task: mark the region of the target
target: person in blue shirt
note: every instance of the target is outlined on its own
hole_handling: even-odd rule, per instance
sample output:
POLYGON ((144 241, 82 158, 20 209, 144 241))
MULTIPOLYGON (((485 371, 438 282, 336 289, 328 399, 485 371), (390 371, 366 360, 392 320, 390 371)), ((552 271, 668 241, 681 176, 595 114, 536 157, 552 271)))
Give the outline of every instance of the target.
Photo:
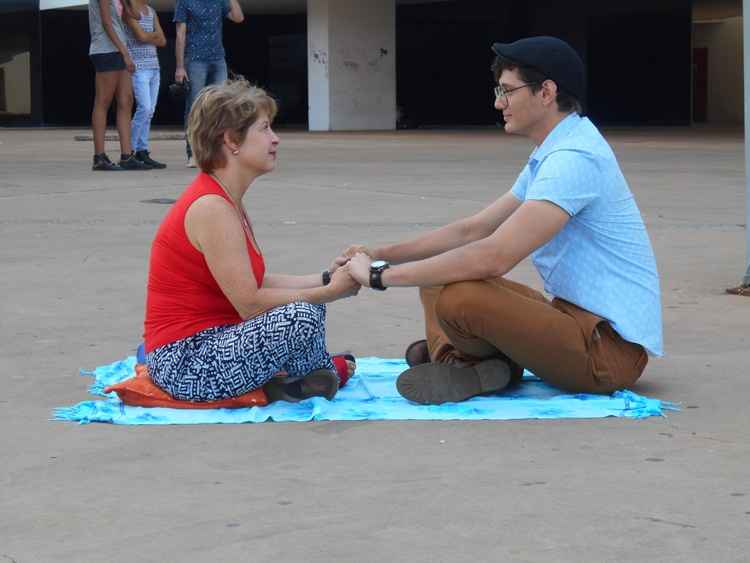
POLYGON ((418 286, 423 304, 427 338, 412 344, 405 355, 411 367, 399 376, 396 387, 405 398, 427 405, 461 401, 477 395, 497 392, 521 378, 524 367, 551 385, 569 392, 609 393, 632 385, 641 376, 650 355, 662 356, 662 326, 659 279, 653 251, 642 217, 610 146, 591 121, 581 115, 585 93, 585 70, 582 60, 570 45, 554 37, 531 37, 507 44, 494 43, 495 108, 504 114, 505 132, 530 138, 536 146, 511 190, 480 212, 413 239, 370 249, 361 245, 350 245, 334 263, 349 264, 349 272, 360 284, 381 290, 391 286, 418 286), (505 277, 516 265, 530 255, 550 297, 505 277))
MULTIPOLYGON (((177 0, 173 20, 176 24, 176 60, 175 83, 187 82, 189 86, 185 101, 184 123, 187 130, 188 116, 194 101, 205 86, 224 82, 228 76, 223 40, 223 19, 227 18, 235 23, 243 23, 244 15, 237 0, 177 0)), ((196 167, 186 130, 186 146, 187 166, 192 168, 196 167)))

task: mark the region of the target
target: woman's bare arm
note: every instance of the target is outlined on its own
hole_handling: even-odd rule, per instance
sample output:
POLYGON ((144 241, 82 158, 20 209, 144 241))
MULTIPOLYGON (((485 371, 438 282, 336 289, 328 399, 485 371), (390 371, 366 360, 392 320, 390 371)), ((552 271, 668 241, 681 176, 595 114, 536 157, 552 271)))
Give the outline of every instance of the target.
POLYGON ((208 195, 200 198, 191 205, 185 217, 185 229, 190 241, 205 257, 208 267, 221 289, 243 319, 252 318, 270 309, 300 300, 312 303, 326 303, 355 294, 359 287, 343 269, 328 286, 295 288, 275 287, 258 287, 250 265, 244 231, 234 208, 221 196, 208 195))

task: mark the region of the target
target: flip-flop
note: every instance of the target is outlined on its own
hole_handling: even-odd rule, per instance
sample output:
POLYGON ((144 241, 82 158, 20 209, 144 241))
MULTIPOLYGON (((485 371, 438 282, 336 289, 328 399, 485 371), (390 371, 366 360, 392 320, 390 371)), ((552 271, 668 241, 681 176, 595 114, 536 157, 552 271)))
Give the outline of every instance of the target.
POLYGON ((405 357, 407 364, 411 367, 430 362, 429 352, 426 339, 422 339, 411 343, 407 348, 405 352, 405 357))
POLYGON ((468 367, 458 367, 454 365, 439 363, 426 363, 409 368, 399 376, 396 383, 398 392, 406 399, 422 404, 440 404, 448 402, 460 402, 475 396, 500 391, 508 386, 511 381, 511 371, 508 363, 500 359, 489 359, 468 367))

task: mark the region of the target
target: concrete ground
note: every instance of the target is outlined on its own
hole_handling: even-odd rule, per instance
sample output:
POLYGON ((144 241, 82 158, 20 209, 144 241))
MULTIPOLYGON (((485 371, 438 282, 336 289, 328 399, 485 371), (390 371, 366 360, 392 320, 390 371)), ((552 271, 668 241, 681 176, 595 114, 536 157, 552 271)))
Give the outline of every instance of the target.
MULTIPOLYGON (((50 422, 52 408, 86 400, 88 380, 77 372, 130 355, 141 338, 148 245, 167 206, 145 201, 177 196, 195 173, 183 167, 181 141, 155 141, 152 153, 170 164, 166 172, 91 173, 91 143, 72 141, 81 131, 0 131, 0 450, 0 562, 267 561, 299 562, 690 561, 750 561, 750 457, 749 298, 724 295, 724 288, 738 284, 745 269, 745 191, 742 133, 701 130, 616 130, 607 132, 642 209, 655 249, 662 279, 666 358, 652 361, 634 391, 683 404, 683 409, 664 418, 487 422, 349 422, 185 427, 138 427, 50 422)), ((282 133, 279 169, 253 186, 246 200, 271 271, 320 272, 347 243, 392 241, 476 211, 509 188, 531 149, 529 143, 494 130, 352 134, 282 133)), ((423 329, 415 290, 391 289, 385 295, 363 290, 358 298, 329 308, 329 348, 364 355, 397 356, 423 329)), ((510 277, 540 287, 532 266, 523 262, 510 277)))

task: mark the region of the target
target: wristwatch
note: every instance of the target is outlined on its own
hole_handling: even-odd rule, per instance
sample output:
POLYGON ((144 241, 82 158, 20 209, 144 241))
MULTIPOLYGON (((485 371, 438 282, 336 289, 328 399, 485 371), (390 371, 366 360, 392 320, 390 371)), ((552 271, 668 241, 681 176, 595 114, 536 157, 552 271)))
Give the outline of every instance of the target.
POLYGON ((381 260, 377 260, 370 263, 370 275, 369 279, 371 288, 376 290, 383 291, 387 288, 382 283, 382 273, 391 266, 387 261, 381 260))

